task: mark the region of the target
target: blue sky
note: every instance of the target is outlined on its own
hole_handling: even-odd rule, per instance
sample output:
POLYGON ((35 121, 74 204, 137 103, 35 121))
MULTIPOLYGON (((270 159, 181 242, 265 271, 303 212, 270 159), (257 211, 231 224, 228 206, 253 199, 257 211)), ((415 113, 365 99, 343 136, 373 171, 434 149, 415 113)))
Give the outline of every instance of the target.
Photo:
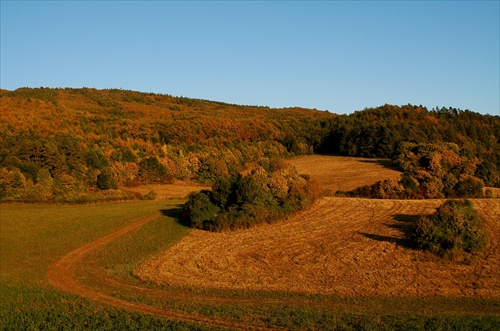
POLYGON ((447 106, 500 116, 499 1, 317 1, 298 2, 225 1, 203 2, 133 1, 5 1, 1 0, 1 88, 11 90, 25 86, 119 88, 250 105, 315 108, 341 114, 385 104, 421 104, 429 108, 447 106))

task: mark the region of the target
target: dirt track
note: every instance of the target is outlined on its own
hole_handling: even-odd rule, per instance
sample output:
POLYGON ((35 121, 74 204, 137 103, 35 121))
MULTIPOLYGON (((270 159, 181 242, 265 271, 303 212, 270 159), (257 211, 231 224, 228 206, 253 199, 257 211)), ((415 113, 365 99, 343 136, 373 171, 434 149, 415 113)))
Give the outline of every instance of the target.
POLYGON ((234 329, 257 330, 276 330, 262 327, 228 321, 215 317, 209 317, 177 311, 163 309, 142 304, 131 302, 107 295, 78 282, 75 271, 79 262, 98 248, 108 244, 131 231, 159 217, 161 214, 155 214, 140 219, 114 232, 92 242, 86 244, 72 251, 50 266, 48 272, 48 277, 49 283, 58 289, 119 308, 131 311, 160 316, 168 319, 196 323, 213 327, 222 327, 234 329))

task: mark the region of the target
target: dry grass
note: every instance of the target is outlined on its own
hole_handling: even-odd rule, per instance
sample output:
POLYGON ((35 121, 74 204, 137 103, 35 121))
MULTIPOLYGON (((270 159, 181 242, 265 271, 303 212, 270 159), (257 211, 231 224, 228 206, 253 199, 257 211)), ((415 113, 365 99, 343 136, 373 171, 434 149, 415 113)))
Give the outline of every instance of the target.
POLYGON ((438 200, 426 201, 378 200, 335 198, 328 197, 320 200, 309 210, 277 224, 265 225, 249 230, 226 233, 209 233, 202 231, 193 231, 178 244, 162 254, 151 259, 136 270, 136 274, 144 280, 178 286, 330 294, 353 296, 373 295, 378 296, 437 296, 500 298, 500 204, 498 200, 474 200, 474 205, 487 220, 487 229, 490 234, 491 243, 483 257, 474 260, 468 264, 444 263, 430 259, 425 253, 411 249, 404 237, 404 230, 416 215, 431 213, 443 202, 438 200))
POLYGON ((304 156, 291 159, 289 162, 295 166, 299 173, 308 174, 320 183, 323 188, 329 192, 334 193, 339 190, 344 191, 348 191, 366 185, 370 185, 380 180, 389 179, 399 179, 402 173, 391 167, 391 161, 383 159, 371 159, 347 157, 339 157, 316 155, 304 156))
POLYGON ((484 191, 489 190, 490 190, 493 198, 500 198, 500 188, 487 187, 489 188, 485 188, 484 191))
POLYGON ((199 191, 203 189, 209 189, 210 186, 200 184, 188 181, 181 181, 177 180, 170 184, 149 184, 130 188, 126 188, 127 191, 136 192, 140 193, 141 195, 145 195, 153 190, 156 194, 156 200, 175 199, 182 199, 186 198, 191 192, 195 191, 199 191))

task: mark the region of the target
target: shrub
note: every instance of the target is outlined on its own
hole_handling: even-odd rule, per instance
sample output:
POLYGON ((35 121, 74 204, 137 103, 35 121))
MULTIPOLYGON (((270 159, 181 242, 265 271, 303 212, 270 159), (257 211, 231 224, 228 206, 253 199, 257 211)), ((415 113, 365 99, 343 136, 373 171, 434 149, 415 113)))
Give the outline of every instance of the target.
POLYGON ((104 190, 112 189, 116 189, 117 187, 116 181, 113 179, 112 175, 108 172, 102 172, 97 176, 97 180, 96 184, 99 189, 104 190))
POLYGON ((141 199, 144 200, 152 200, 156 199, 157 195, 157 193, 153 190, 150 191, 144 195, 143 195, 141 199))
POLYGON ((412 233, 412 238, 418 247, 440 256, 447 256, 452 258, 463 253, 468 254, 478 252, 487 244, 487 235, 479 228, 483 221, 479 218, 472 204, 469 200, 449 200, 439 207, 436 213, 432 215, 420 217, 414 226, 412 233))
POLYGON ((230 229, 247 228, 257 223, 271 222, 288 213, 302 209, 315 200, 319 195, 319 189, 316 183, 311 181, 308 177, 299 176, 295 169, 283 162, 271 160, 265 160, 248 174, 218 178, 215 182, 211 191, 204 191, 190 195, 189 199, 183 208, 183 216, 192 227, 213 231, 219 231, 230 229))
POLYGON ((206 223, 214 219, 220 210, 217 206, 213 204, 210 198, 211 192, 206 190, 204 190, 198 193, 194 193, 190 194, 187 202, 183 206, 183 217, 189 221, 191 227, 201 229, 206 228, 206 223))

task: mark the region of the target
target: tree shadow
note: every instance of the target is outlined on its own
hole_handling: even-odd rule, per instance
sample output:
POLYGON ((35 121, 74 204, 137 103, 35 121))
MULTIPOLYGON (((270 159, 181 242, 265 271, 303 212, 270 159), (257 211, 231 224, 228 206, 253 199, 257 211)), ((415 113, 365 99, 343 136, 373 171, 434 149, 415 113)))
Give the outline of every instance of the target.
POLYGON ((386 159, 372 159, 374 160, 369 159, 371 160, 360 160, 360 162, 364 163, 368 163, 380 165, 383 167, 388 169, 400 171, 401 170, 399 166, 393 161, 389 159, 385 160, 386 159))
POLYGON ((166 216, 174 219, 176 223, 186 227, 190 227, 189 221, 188 223, 182 216, 182 209, 180 205, 178 206, 173 208, 165 209, 161 209, 160 211, 163 216, 166 216))
POLYGON ((397 245, 405 248, 414 249, 416 248, 412 239, 411 239, 413 224, 418 220, 419 216, 417 215, 411 215, 397 214, 392 217, 395 223, 385 224, 386 227, 393 229, 399 230, 402 236, 401 237, 391 236, 386 236, 382 235, 360 232, 358 233, 370 239, 378 241, 385 242, 393 243, 397 245))
POLYGON ((394 243, 399 246, 407 247, 408 245, 407 240, 408 239, 395 237, 372 234, 361 232, 358 233, 370 239, 377 241, 385 242, 394 243))

